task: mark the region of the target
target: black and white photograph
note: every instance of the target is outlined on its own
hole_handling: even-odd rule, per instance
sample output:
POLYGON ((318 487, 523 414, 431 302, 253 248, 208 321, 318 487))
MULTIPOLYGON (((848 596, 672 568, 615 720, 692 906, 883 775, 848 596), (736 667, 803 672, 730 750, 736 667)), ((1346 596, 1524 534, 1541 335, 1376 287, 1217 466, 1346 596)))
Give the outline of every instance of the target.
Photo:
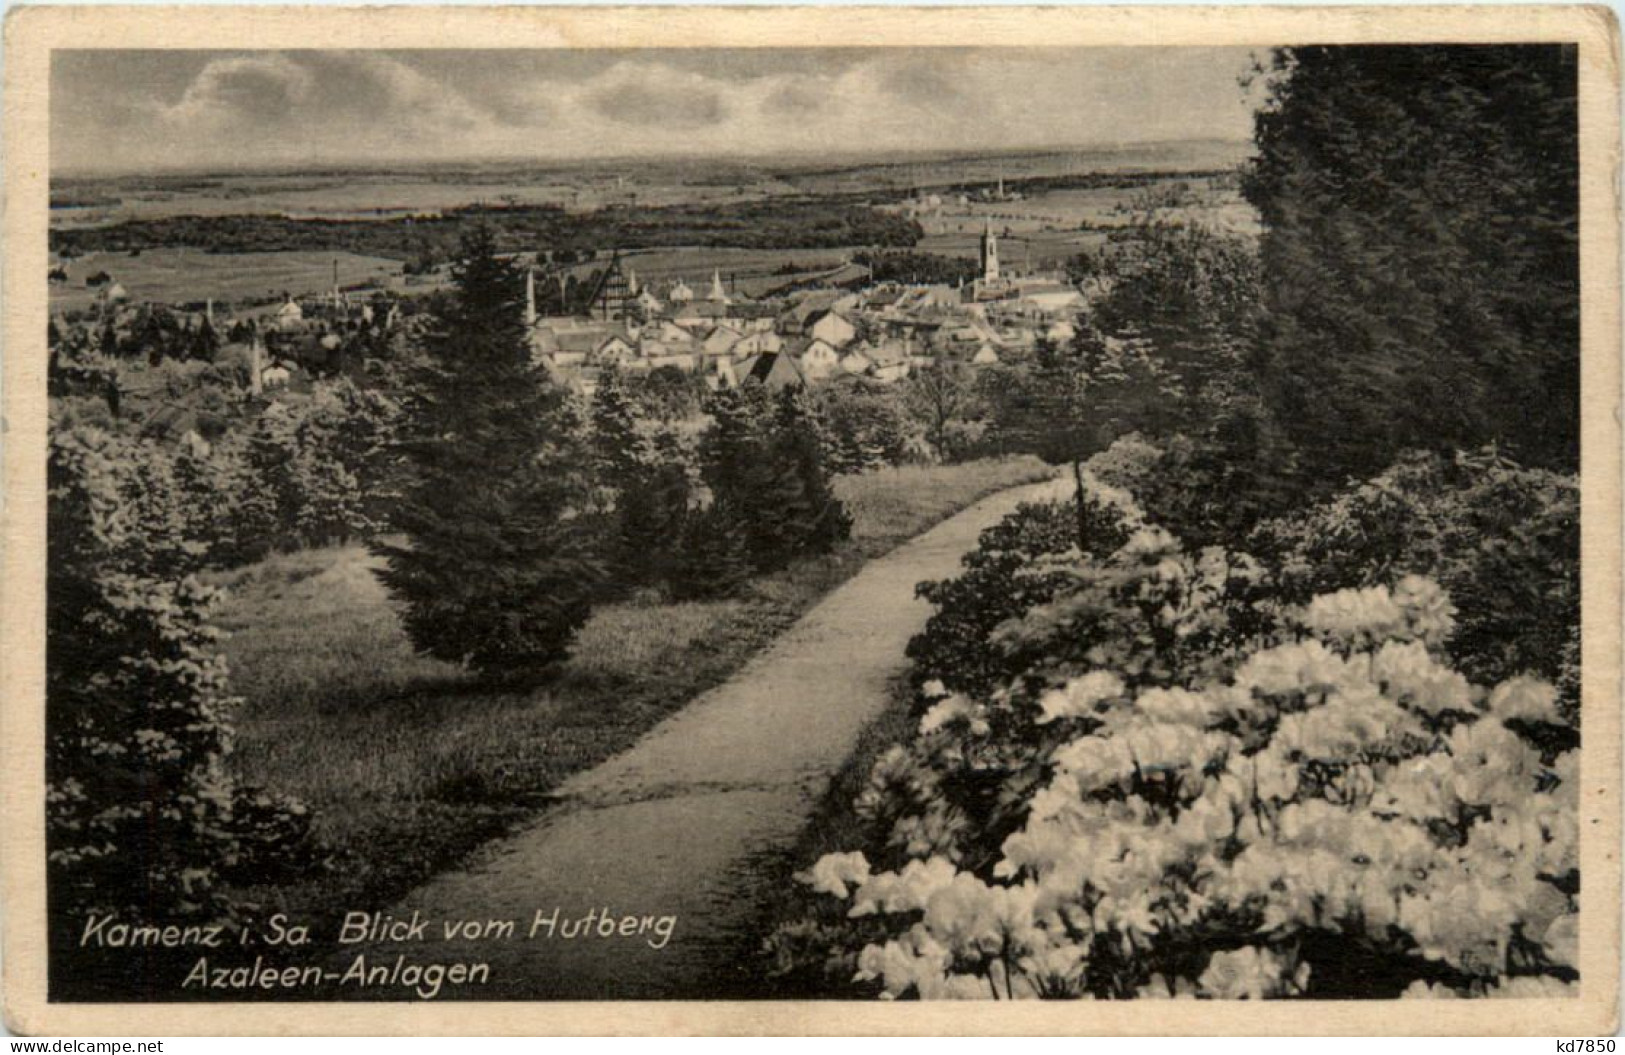
POLYGON ((41 554, 37 696, 8 692, 7 711, 44 714, 35 760, 41 839, 45 1001, 55 1011, 86 1005, 665 1002, 1306 1001, 1381 1004, 1512 998, 1618 1017, 1618 813, 1618 397, 1617 332, 1581 349, 1586 312, 1618 312, 1618 289, 1582 281, 1582 49, 1579 37, 1165 44, 868 42, 858 34, 587 47, 515 34, 500 46, 336 46, 312 30, 299 46, 52 45, 46 66, 43 246, 7 245, 8 286, 39 283, 37 357, 6 397, 38 399, 41 554))

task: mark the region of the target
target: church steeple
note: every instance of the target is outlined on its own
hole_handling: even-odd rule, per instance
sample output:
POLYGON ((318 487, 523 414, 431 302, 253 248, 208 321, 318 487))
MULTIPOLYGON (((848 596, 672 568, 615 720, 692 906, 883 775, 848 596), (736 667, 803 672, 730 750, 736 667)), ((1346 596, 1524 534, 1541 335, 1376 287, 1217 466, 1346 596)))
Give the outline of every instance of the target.
POLYGON ((982 277, 985 282, 996 282, 1000 277, 1000 268, 998 254, 997 237, 992 230, 991 218, 988 218, 981 240, 980 249, 982 277))

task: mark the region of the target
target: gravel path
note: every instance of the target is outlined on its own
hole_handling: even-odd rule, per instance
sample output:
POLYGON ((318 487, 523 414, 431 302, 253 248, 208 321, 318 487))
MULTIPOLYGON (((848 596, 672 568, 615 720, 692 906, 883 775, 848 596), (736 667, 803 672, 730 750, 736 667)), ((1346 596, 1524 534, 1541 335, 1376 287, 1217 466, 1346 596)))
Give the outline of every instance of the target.
POLYGON ((704 980, 737 976, 740 929, 754 921, 758 896, 742 878, 751 857, 790 846, 831 776, 849 755, 860 731, 885 705, 890 680, 903 669, 905 643, 920 629, 930 609, 913 595, 917 582, 951 576, 980 533, 1024 501, 1063 493, 1064 484, 1050 482, 1012 489, 989 497, 870 563, 834 591, 730 679, 661 723, 630 749, 561 785, 558 803, 531 828, 497 844, 468 867, 430 882, 393 910, 402 919, 416 911, 431 922, 424 942, 359 947, 370 959, 490 963, 489 983, 445 992, 450 999, 663 999, 704 996, 704 980), (514 920, 512 939, 443 940, 445 920, 514 920), (589 934, 564 935, 590 913, 589 934))

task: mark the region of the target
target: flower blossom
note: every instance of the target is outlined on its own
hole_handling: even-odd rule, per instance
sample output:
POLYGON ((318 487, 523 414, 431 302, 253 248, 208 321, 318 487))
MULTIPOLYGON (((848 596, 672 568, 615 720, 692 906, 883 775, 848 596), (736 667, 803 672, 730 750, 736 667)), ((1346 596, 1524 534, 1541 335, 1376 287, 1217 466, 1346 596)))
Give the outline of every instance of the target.
POLYGON ((1258 946, 1244 946, 1234 950, 1214 953, 1198 981, 1198 986, 1204 994, 1220 999, 1259 999, 1281 995, 1290 989, 1301 989, 1308 982, 1308 964, 1302 964, 1293 973, 1289 957, 1258 946))
POLYGON ((1557 724, 1561 722, 1556 706, 1557 694, 1555 688, 1549 683, 1537 678, 1522 676, 1503 681, 1490 695, 1488 705, 1491 713, 1503 720, 1519 720, 1557 724))
POLYGON ((848 895, 848 886, 862 885, 870 877, 870 867, 864 854, 859 852, 825 854, 807 871, 794 874, 794 878, 812 888, 815 892, 828 894, 844 900, 848 895))
POLYGON ((1048 691, 1039 700, 1042 713, 1036 720, 1037 724, 1044 724, 1063 718, 1089 716, 1098 703, 1122 694, 1126 688, 1118 676, 1108 671, 1092 671, 1079 678, 1073 679, 1060 689, 1048 691))
POLYGON ((883 912, 892 913, 923 909, 934 892, 952 882, 958 873, 953 863, 945 858, 934 857, 925 861, 912 860, 899 872, 875 873, 862 882, 854 896, 854 904, 847 915, 857 917, 883 912))

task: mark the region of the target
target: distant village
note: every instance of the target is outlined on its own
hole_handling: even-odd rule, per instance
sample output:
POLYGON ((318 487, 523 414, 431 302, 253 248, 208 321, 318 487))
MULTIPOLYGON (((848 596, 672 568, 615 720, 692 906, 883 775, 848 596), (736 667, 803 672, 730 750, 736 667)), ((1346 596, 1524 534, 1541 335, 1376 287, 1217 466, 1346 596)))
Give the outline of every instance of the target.
MULTIPOLYGON (((1084 293, 1061 273, 1012 269, 1000 261, 999 237, 988 220, 980 240, 977 277, 952 285, 873 281, 870 268, 852 261, 787 290, 751 297, 715 271, 709 276, 648 283, 611 253, 577 315, 552 315, 539 311, 539 284, 564 278, 546 274, 535 255, 518 258, 526 272, 525 320, 535 361, 569 387, 590 396, 606 368, 633 375, 668 368, 700 377, 712 389, 740 386, 751 379, 773 390, 792 385, 812 386, 857 378, 888 385, 940 360, 985 366, 1023 357, 1042 339, 1063 343, 1073 335, 1072 320, 1085 303, 1084 293)), ((285 386, 301 375, 335 372, 356 334, 389 332, 403 303, 373 299, 369 291, 334 288, 330 293, 259 305, 217 319, 212 303, 179 306, 182 327, 207 329, 242 347, 255 392, 285 386)), ((86 279, 98 287, 102 309, 127 318, 137 310, 121 285, 103 272, 86 279)), ((364 368, 361 362, 349 362, 345 371, 364 368)))
POLYGON ((752 299, 730 290, 717 272, 696 286, 680 279, 660 288, 643 282, 613 256, 593 292, 589 314, 560 317, 537 315, 534 272, 528 277, 526 321, 536 359, 568 383, 590 393, 603 369, 612 366, 630 374, 668 367, 701 375, 711 388, 734 387, 752 379, 769 388, 826 383, 852 376, 889 384, 941 359, 987 366, 1031 350, 1041 337, 1063 342, 1073 334, 1070 320, 1084 304, 1083 294, 1059 275, 1010 273, 1000 266, 998 239, 990 224, 981 237, 979 277, 961 286, 869 282, 868 268, 848 264, 844 281, 779 297, 752 299))

